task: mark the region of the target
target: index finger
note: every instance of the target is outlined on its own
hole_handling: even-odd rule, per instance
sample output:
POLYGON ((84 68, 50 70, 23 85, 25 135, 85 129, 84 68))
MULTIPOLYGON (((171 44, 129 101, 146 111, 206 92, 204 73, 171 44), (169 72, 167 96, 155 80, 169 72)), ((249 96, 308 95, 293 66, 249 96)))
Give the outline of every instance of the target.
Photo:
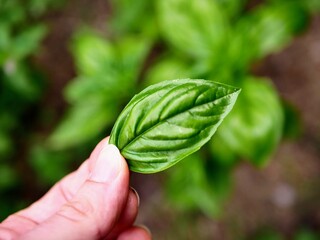
POLYGON ((108 138, 106 138, 100 141, 91 154, 88 160, 81 164, 79 168, 65 177, 57 183, 40 199, 27 208, 20 211, 10 216, 1 223, 0 229, 7 232, 11 232, 11 234, 21 234, 33 228, 40 223, 44 221, 50 217, 58 211, 62 205, 63 205, 71 199, 81 187, 88 177, 91 169, 94 164, 95 160, 100 152, 104 145, 108 143, 108 138))

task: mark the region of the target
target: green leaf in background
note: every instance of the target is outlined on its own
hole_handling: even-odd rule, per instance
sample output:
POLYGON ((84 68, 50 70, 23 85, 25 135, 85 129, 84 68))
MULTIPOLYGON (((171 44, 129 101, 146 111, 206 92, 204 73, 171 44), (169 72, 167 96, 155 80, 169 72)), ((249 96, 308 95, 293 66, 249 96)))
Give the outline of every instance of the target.
POLYGON ((137 74, 141 67, 143 61, 150 48, 151 41, 145 37, 137 36, 127 36, 113 43, 109 40, 102 37, 95 33, 86 31, 80 31, 75 38, 72 45, 72 51, 75 57, 77 69, 78 69, 79 73, 88 76, 95 76, 108 73, 114 69, 119 71, 124 69, 131 72, 129 74, 137 74))
POLYGON ((55 184, 59 180, 70 172, 69 166, 70 162, 70 156, 69 152, 65 151, 66 152, 58 151, 53 151, 48 149, 42 145, 39 144, 34 146, 30 151, 31 152, 28 160, 30 165, 35 172, 39 182, 42 186, 49 186, 55 184))
MULTIPOLYGON (((183 211, 191 211, 198 208, 197 202, 198 200, 195 201, 194 196, 195 198, 194 191, 207 191, 207 186, 205 176, 203 169, 204 165, 204 161, 198 151, 186 157, 183 161, 178 163, 178 167, 169 169, 166 173, 166 179, 167 179, 165 187, 166 192, 170 200, 174 205, 175 209, 183 211)), ((216 210, 216 206, 213 200, 211 199, 212 206, 210 212, 216 210)))
POLYGON ((211 154, 213 157, 215 162, 219 163, 219 164, 227 166, 232 165, 237 162, 238 158, 239 160, 238 152, 234 151, 236 150, 231 147, 233 147, 228 141, 229 139, 225 137, 221 137, 221 136, 218 131, 215 136, 209 143, 211 150, 211 154))
POLYGON ((93 33, 87 32, 81 32, 76 35, 72 44, 72 51, 75 57, 76 65, 79 74, 83 74, 89 76, 96 75, 103 72, 104 68, 109 68, 110 62, 114 61, 116 54, 114 49, 111 43, 107 40, 93 33))
POLYGON ((13 59, 18 60, 24 58, 34 52, 39 46, 40 41, 41 41, 46 33, 47 30, 45 26, 41 24, 40 24, 33 26, 26 29, 14 38, 12 44, 10 51, 11 51, 11 55, 13 59))
POLYGON ((21 4, 21 1, 19 0, 1 0, 0 3, 0 23, 9 26, 11 26, 18 23, 23 21, 24 20, 26 15, 26 11, 21 4))
POLYGON ((192 71, 190 68, 190 64, 187 62, 177 57, 169 55, 168 57, 164 57, 162 58, 149 69, 146 75, 145 81, 143 82, 145 87, 154 84, 158 83, 167 79, 182 79, 190 77, 192 77, 192 71))
POLYGON ((71 108, 50 137, 49 142, 52 148, 57 149, 69 148, 93 139, 106 130, 106 128, 112 125, 120 111, 120 107, 136 92, 137 84, 137 79, 145 57, 149 50, 150 46, 149 41, 144 38, 128 36, 117 42, 113 43, 93 33, 81 31, 75 38, 72 48, 75 56, 77 68, 79 72, 79 76, 68 85, 65 90, 65 95, 68 102, 72 104, 71 108))
POLYGON ((158 58, 160 59, 150 67, 147 72, 144 82, 144 86, 148 86, 152 84, 158 83, 164 80, 169 79, 197 78, 204 78, 208 76, 208 73, 213 72, 215 73, 215 77, 219 76, 219 82, 221 82, 222 74, 216 74, 217 72, 221 73, 219 68, 218 70, 212 67, 212 61, 194 61, 190 59, 186 59, 178 55, 171 54, 158 58))
POLYGON ((233 110, 228 116, 222 124, 214 139, 211 142, 212 154, 217 158, 233 161, 235 156, 245 158, 260 166, 265 163, 278 145, 282 135, 283 123, 283 112, 281 103, 273 86, 267 81, 263 79, 257 79, 252 77, 244 80, 241 86, 242 92, 233 110))
POLYGON ((4 95, 6 95, 7 99, 12 98, 12 104, 18 105, 15 102, 19 99, 23 101, 19 105, 23 105, 27 102, 33 102, 39 98, 43 89, 43 82, 41 78, 37 72, 33 70, 31 66, 27 67, 23 62, 19 61, 18 62, 10 58, 6 63, 4 67, 4 75, 3 80, 5 88, 4 89, 4 95))
POLYGON ((292 39, 294 35, 300 32, 306 25, 308 21, 308 14, 298 1, 276 1, 276 2, 263 5, 250 12, 239 20, 234 30, 233 37, 230 47, 230 61, 235 61, 235 67, 246 69, 252 61, 265 56, 282 48, 292 39))
POLYGON ((7 59, 8 57, 7 49, 10 47, 10 38, 9 27, 4 24, 3 25, 0 21, 0 65, 2 66, 7 59))
POLYGON ((105 127, 111 124, 115 121, 115 113, 118 112, 116 108, 117 107, 116 103, 112 103, 95 101, 89 101, 83 102, 72 107, 66 115, 65 117, 49 138, 49 143, 52 149, 64 149, 75 146, 79 144, 94 138, 104 131, 105 127))
POLYGON ((301 6, 298 2, 294 1, 287 1, 278 4, 274 4, 256 11, 251 20, 254 22, 256 21, 256 25, 251 29, 251 33, 253 38, 258 37, 255 40, 256 45, 259 46, 258 53, 260 56, 264 56, 280 49, 291 40, 294 35, 304 29, 308 21, 308 17, 307 13, 301 6))
POLYGON ((221 166, 216 165, 213 159, 208 160, 203 158, 203 157, 199 152, 193 153, 195 154, 190 155, 180 162, 178 167, 169 169, 167 173, 166 192, 169 198, 174 205, 175 209, 182 210, 180 211, 188 212, 200 209, 203 213, 209 217, 216 217, 220 214, 222 209, 221 207, 231 188, 230 174, 226 170, 221 168, 221 166))
POLYGON ((146 56, 150 48, 150 44, 149 40, 139 36, 135 36, 123 38, 119 41, 113 43, 93 33, 87 32, 82 32, 76 37, 72 48, 76 59, 77 68, 80 74, 79 80, 74 81, 68 86, 66 91, 67 99, 72 102, 87 98, 93 95, 102 94, 106 97, 110 97, 115 100, 118 97, 124 98, 132 95, 136 89, 137 78, 139 74, 146 56))
POLYGON ((133 1, 129 0, 112 0, 113 14, 112 18, 110 20, 112 29, 114 30, 115 34, 121 34, 136 33, 143 34, 151 36, 155 35, 157 30, 155 23, 154 15, 154 1, 146 0, 133 1))
POLYGON ((218 50, 220 54, 226 46, 227 37, 229 32, 229 27, 225 18, 215 1, 209 0, 162 0, 158 2, 157 10, 160 27, 164 37, 172 44, 174 48, 195 57, 202 58, 208 58, 214 54, 218 57, 218 50))
POLYGON ((230 20, 232 20, 237 17, 238 17, 240 13, 244 10, 245 6, 248 1, 249 0, 213 0, 219 5, 221 10, 225 13, 225 15, 229 17, 230 20))
POLYGON ((29 0, 29 4, 30 12, 33 16, 38 16, 45 13, 45 11, 49 9, 52 10, 60 7, 64 4, 65 0, 29 0))
POLYGON ((128 161, 130 169, 137 172, 148 173, 157 172, 166 169, 185 157, 196 151, 210 139, 225 116, 228 114, 236 100, 240 90, 236 88, 204 80, 181 79, 179 80, 169 80, 150 86, 135 96, 129 103, 118 118, 110 135, 110 143, 115 144, 120 150, 122 154, 128 161))
POLYGON ((135 88, 137 89, 137 85, 139 84, 138 79, 144 66, 145 61, 148 54, 150 50, 153 40, 151 39, 139 36, 127 36, 116 42, 116 46, 119 56, 119 62, 121 63, 121 67, 119 70, 123 76, 123 83, 120 85, 122 90, 125 83, 127 85, 127 89, 123 90, 123 94, 128 93, 132 95, 135 88))

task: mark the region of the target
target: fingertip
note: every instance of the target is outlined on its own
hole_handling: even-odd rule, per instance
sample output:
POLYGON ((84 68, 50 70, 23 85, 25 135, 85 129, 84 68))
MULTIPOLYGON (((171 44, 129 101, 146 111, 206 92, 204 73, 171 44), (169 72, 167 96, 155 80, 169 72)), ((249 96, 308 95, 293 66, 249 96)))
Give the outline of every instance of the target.
POLYGON ((100 141, 96 146, 90 155, 89 159, 90 161, 89 160, 90 164, 89 162, 89 168, 92 169, 94 162, 95 158, 96 159, 103 148, 104 146, 108 144, 110 136, 109 138, 109 136, 105 138, 100 141))
POLYGON ((123 160, 123 158, 120 152, 120 151, 116 145, 107 143, 108 144, 105 144, 100 153, 99 156, 105 152, 111 157, 115 158, 119 160, 123 160))
POLYGON ((123 175, 123 172, 128 172, 127 167, 125 160, 121 155, 119 149, 114 145, 110 144, 106 144, 101 151, 96 159, 89 178, 91 180, 97 182, 105 183, 112 182, 120 175, 123 175))

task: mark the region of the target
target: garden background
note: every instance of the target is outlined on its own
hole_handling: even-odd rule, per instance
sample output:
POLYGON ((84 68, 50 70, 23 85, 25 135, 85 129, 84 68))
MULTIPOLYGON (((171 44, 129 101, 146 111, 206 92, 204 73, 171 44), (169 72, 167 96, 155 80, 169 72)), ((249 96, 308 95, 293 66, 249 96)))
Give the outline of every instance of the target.
POLYGON ((320 239, 320 93, 320 0, 125 0, 0 0, 0 219, 38 199, 59 179, 80 165, 100 139, 108 135, 118 115, 133 95, 148 85, 168 79, 185 78, 204 78, 241 87, 242 91, 234 108, 208 144, 199 151, 168 170, 157 174, 147 175, 132 173, 130 181, 140 194, 141 200, 138 222, 148 226, 156 239, 277 239, 311 240, 320 239))

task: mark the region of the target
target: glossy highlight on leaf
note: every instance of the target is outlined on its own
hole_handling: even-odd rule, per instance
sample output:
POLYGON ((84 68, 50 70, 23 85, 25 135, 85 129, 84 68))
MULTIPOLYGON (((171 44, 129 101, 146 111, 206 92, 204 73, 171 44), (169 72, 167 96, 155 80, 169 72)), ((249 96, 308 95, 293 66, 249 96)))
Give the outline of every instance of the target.
POLYGON ((118 118, 114 126, 110 136, 110 143, 116 145, 120 150, 122 155, 127 159, 129 166, 132 171, 144 173, 152 173, 161 171, 173 165, 182 159, 201 148, 213 135, 223 119, 229 112, 232 108, 240 91, 240 89, 211 81, 198 79, 179 79, 177 80, 169 80, 150 86, 135 96, 128 104, 118 118))

